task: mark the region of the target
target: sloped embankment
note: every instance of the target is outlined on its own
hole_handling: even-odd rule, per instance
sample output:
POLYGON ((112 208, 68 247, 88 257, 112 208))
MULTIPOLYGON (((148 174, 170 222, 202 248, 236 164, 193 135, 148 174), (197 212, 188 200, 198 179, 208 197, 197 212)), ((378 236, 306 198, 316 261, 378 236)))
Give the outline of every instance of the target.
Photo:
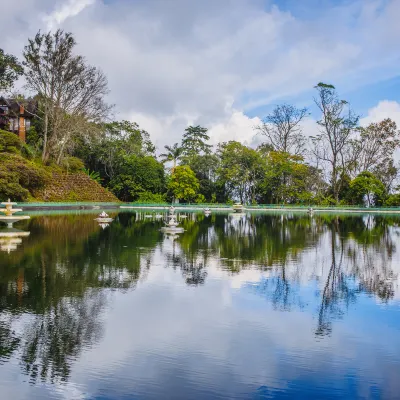
POLYGON ((40 189, 34 192, 34 196, 37 200, 53 202, 66 201, 78 201, 82 202, 86 201, 105 202, 118 202, 118 199, 110 192, 84 173, 72 173, 52 172, 52 178, 40 189))

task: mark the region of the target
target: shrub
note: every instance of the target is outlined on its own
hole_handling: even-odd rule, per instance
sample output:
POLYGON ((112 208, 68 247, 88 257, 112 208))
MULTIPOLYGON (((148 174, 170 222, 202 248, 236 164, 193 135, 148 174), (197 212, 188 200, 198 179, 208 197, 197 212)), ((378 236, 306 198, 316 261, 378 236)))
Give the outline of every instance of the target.
POLYGON ((385 205, 389 207, 396 207, 400 206, 400 195, 398 192, 397 194, 393 194, 389 195, 384 204, 385 205))
POLYGON ((93 180, 100 184, 101 184, 102 179, 99 172, 96 171, 92 171, 89 169, 84 168, 83 171, 86 175, 87 175, 93 180))
POLYGON ((0 153, 0 179, 2 183, 0 186, 0 198, 11 198, 18 201, 25 201, 28 197, 30 192, 33 193, 33 191, 42 187, 51 179, 51 175, 42 167, 29 160, 24 159, 22 156, 15 154, 0 153))
POLYGON ((6 179, 0 178, 0 200, 5 201, 9 198, 16 201, 25 201, 29 196, 29 191, 25 189, 17 182, 6 179))
POLYGON ((0 152, 13 153, 19 153, 22 147, 23 147, 23 143, 15 133, 0 130, 0 152))
POLYGON ((62 167, 66 169, 68 171, 73 173, 76 172, 82 171, 84 168, 84 164, 82 160, 76 157, 67 157, 62 160, 62 167))
POLYGON ((165 203, 166 200, 164 195, 155 193, 157 194, 155 194, 147 191, 140 194, 137 200, 137 202, 144 203, 165 203))
POLYGON ((204 195, 200 194, 198 194, 196 198, 195 202, 200 204, 201 203, 206 203, 206 199, 204 195))

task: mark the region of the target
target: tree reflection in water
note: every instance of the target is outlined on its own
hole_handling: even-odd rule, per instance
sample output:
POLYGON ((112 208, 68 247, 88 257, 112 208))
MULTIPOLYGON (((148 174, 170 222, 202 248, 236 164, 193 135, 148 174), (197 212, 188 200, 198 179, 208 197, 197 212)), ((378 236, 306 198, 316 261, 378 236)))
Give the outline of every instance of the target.
POLYGON ((141 274, 141 269, 149 269, 152 248, 146 246, 151 242, 154 246, 161 237, 158 231, 143 223, 133 223, 134 216, 121 214, 111 229, 102 230, 93 219, 93 215, 74 215, 32 218, 28 225, 32 235, 24 244, 23 251, 8 254, 0 253, 0 263, 2 267, 0 278, 0 362, 10 358, 11 354, 18 350, 21 352, 21 362, 22 368, 32 381, 66 381, 70 375, 71 365, 83 349, 95 344, 102 336, 102 324, 101 315, 105 309, 109 292, 103 289, 114 289, 125 290, 134 288, 141 274), (24 316, 29 316, 27 321, 21 320, 24 329, 18 334, 12 330, 13 323, 24 316), (135 238, 135 246, 131 245, 135 238))
POLYGON ((200 213, 181 222, 185 232, 170 239, 159 231, 163 222, 141 218, 129 213, 120 213, 112 224, 103 230, 93 220, 93 215, 76 215, 46 216, 33 218, 20 228, 32 232, 18 250, 10 254, 0 253, 0 362, 5 362, 20 352, 21 368, 34 381, 67 381, 70 375, 72 364, 82 351, 98 342, 102 335, 102 315, 107 306, 111 288, 125 291, 134 289, 140 279, 144 279, 151 268, 156 250, 160 253, 164 266, 179 270, 186 285, 197 286, 206 284, 212 267, 233 276, 248 270, 260 271, 260 281, 250 286, 255 293, 266 298, 276 310, 287 312, 294 309, 303 309, 308 306, 302 289, 316 281, 318 309, 314 311, 317 322, 315 333, 317 337, 329 335, 333 328, 333 321, 344 316, 349 305, 357 300, 359 293, 368 293, 387 303, 394 297, 399 274, 398 265, 392 260, 396 250, 394 238, 400 234, 397 217, 316 215, 312 218, 301 214, 255 214, 239 217, 215 213, 206 218, 200 213), (13 329, 16 321, 23 329, 13 329))

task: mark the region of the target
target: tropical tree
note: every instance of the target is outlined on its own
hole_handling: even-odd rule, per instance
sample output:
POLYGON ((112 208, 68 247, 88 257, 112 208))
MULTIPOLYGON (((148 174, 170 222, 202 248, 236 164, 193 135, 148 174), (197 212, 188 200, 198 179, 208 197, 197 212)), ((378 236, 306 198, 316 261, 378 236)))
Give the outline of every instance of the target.
POLYGON ((304 153, 306 140, 302 132, 301 122, 308 116, 308 108, 298 108, 292 105, 287 104, 283 104, 275 107, 271 113, 266 116, 262 123, 256 129, 267 138, 267 144, 271 146, 274 151, 289 153, 299 155, 304 153))
POLYGON ((163 147, 168 151, 165 153, 160 154, 163 163, 170 162, 174 163, 173 164, 172 172, 174 171, 183 154, 183 148, 178 145, 180 144, 176 143, 172 146, 166 145, 163 147))
POLYGON ((196 126, 190 126, 185 129, 185 133, 183 135, 182 144, 183 154, 189 164, 191 158, 198 155, 206 155, 211 153, 212 146, 207 143, 210 138, 207 132, 207 128, 202 127, 198 125, 196 126))
POLYGON ((170 191, 175 199, 188 201, 192 201, 195 197, 199 189, 199 183, 194 173, 188 165, 184 165, 182 166, 177 166, 174 170, 171 176, 168 186, 169 191, 170 191))

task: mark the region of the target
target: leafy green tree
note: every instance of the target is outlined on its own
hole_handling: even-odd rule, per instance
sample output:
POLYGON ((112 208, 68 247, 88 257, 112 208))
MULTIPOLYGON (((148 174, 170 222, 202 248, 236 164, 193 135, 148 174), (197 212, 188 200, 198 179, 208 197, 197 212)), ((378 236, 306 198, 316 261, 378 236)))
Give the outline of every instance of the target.
POLYGON ((382 205, 385 199, 387 194, 386 189, 384 185, 375 175, 368 171, 364 171, 351 181, 349 191, 349 201, 353 204, 364 204, 365 199, 368 206, 375 205, 382 205))
POLYGON ((23 73, 23 69, 21 64, 20 64, 15 56, 8 54, 4 53, 4 52, 0 47, 0 91, 5 90, 11 89, 13 85, 23 73))
POLYGON ((210 139, 207 128, 202 127, 198 125, 196 126, 190 126, 185 129, 185 134, 184 132, 182 142, 183 154, 187 163, 190 163, 190 159, 195 156, 200 155, 207 155, 211 153, 212 146, 207 143, 210 139))
POLYGON ((113 181, 119 173, 124 173, 125 163, 129 163, 129 156, 145 157, 154 155, 155 148, 148 133, 140 128, 137 123, 126 121, 116 121, 102 125, 102 133, 95 137, 90 137, 85 140, 81 138, 74 154, 84 160, 86 167, 92 171, 98 172, 103 183, 106 187, 112 179, 113 181))
POLYGON ((171 176, 168 186, 169 191, 170 191, 175 199, 181 199, 187 201, 192 201, 196 196, 198 192, 199 188, 199 183, 194 173, 189 166, 185 165, 181 166, 177 166, 171 176))
POLYGON ((203 195, 206 202, 211 202, 213 198, 213 195, 216 200, 217 194, 217 172, 219 165, 219 159, 217 155, 213 154, 207 154, 203 155, 196 155, 191 157, 189 166, 193 171, 199 181, 199 194, 203 195))
POLYGON ((284 152, 280 152, 270 151, 266 158, 266 163, 265 176, 261 184, 259 189, 268 203, 276 203, 280 202, 287 203, 293 203, 310 200, 313 195, 307 189, 307 176, 309 173, 309 167, 303 161, 303 157, 289 154, 284 152))
POLYGON ((178 145, 180 144, 176 143, 172 146, 166 145, 163 147, 168 151, 165 153, 160 154, 163 163, 170 162, 174 163, 173 164, 172 172, 174 171, 183 154, 183 148, 178 145))
POLYGON ((256 190, 258 184, 264 175, 265 163, 260 153, 236 141, 220 143, 218 151, 221 161, 218 169, 219 179, 220 183, 225 187, 226 192, 229 196, 239 198, 242 203, 246 201, 255 202, 256 190))
POLYGON ((108 184, 108 188, 120 199, 124 201, 134 201, 145 197, 149 197, 149 193, 163 193, 165 190, 165 178, 163 165, 151 156, 146 156, 128 155, 123 157, 123 161, 119 168, 118 172, 108 184))

